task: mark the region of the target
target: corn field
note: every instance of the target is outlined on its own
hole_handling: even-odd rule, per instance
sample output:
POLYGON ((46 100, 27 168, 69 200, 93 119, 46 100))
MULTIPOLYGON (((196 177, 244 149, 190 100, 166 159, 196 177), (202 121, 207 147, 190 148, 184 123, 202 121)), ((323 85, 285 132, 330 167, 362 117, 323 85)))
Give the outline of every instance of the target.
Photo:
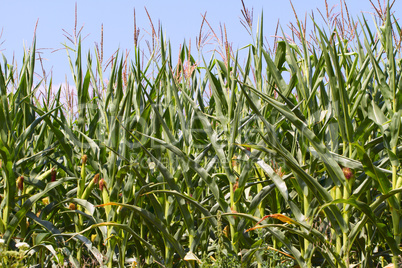
POLYGON ((263 16, 254 28, 249 10, 243 8, 244 26, 250 31, 252 43, 238 51, 234 51, 225 37, 221 39, 212 31, 218 45, 211 57, 205 58, 202 33, 194 46, 182 44, 178 58, 160 30, 153 29, 149 57, 145 57, 139 43, 135 43, 132 59, 120 51, 107 64, 99 47, 85 55, 81 50, 82 42, 78 34, 72 47, 65 45, 76 92, 73 97, 63 95, 63 88, 53 91, 52 81, 36 80, 37 56, 35 43, 27 50, 19 69, 4 57, 0 67, 0 236, 0 267, 313 267, 400 267, 402 261, 400 248, 402 231, 401 206, 402 193, 401 150, 402 87, 401 28, 389 5, 379 10, 373 26, 363 17, 353 22, 348 15, 335 18, 327 15, 326 26, 320 27, 311 17, 312 33, 307 33, 305 22, 297 18, 297 23, 291 25, 292 38, 279 28, 274 46, 268 49, 264 41, 263 16), (239 52, 247 55, 241 61, 239 52))

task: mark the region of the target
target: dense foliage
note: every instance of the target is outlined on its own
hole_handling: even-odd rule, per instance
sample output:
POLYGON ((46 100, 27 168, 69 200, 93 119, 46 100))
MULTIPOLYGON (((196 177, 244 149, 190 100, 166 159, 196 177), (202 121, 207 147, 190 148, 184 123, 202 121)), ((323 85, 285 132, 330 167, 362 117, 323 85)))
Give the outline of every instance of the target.
POLYGON ((250 27, 254 42, 241 50, 248 53, 242 65, 226 40, 221 42, 222 49, 208 60, 201 55, 202 37, 198 41, 199 56, 196 62, 187 45, 182 46, 177 65, 168 42, 153 30, 152 54, 145 63, 141 48, 136 46, 133 60, 118 54, 110 61, 108 81, 104 80, 104 67, 99 50, 83 59, 79 37, 74 50, 66 46, 75 84, 75 94, 64 95, 62 86, 53 94, 53 84, 34 80, 36 56, 35 43, 27 53, 19 70, 4 59, 0 71, 0 184, 1 204, 0 209, 1 257, 2 267, 20 266, 47 267, 54 265, 106 267, 344 267, 374 267, 400 263, 402 175, 400 171, 401 155, 402 72, 400 53, 400 27, 389 11, 378 15, 382 22, 373 32, 365 20, 350 24, 355 35, 351 39, 340 25, 328 23, 329 29, 314 27, 314 42, 307 41, 305 27, 300 21, 293 29, 298 35, 298 45, 286 38, 276 42, 273 51, 264 48, 262 18, 254 36, 250 15, 245 11, 245 25, 250 27), (45 98, 37 92, 46 88, 45 98))

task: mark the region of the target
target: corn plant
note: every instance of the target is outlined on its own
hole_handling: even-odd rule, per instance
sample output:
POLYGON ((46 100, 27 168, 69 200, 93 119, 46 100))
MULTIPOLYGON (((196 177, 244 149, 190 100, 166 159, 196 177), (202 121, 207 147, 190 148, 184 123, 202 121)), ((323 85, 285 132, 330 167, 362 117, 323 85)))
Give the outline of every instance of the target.
POLYGON ((291 28, 297 40, 290 40, 282 29, 283 36, 271 50, 265 47, 262 14, 257 27, 253 28, 251 13, 243 6, 244 25, 252 36, 252 43, 238 51, 232 49, 224 32, 222 40, 211 30, 218 47, 208 60, 203 52, 202 35, 197 39, 198 57, 193 56, 190 43, 182 45, 177 59, 162 31, 153 29, 148 55, 136 40, 132 60, 119 50, 108 62, 103 62, 102 48, 84 55, 79 33, 67 37, 74 43, 65 47, 76 92, 74 103, 62 96, 62 87, 52 93, 52 82, 34 79, 36 52, 35 43, 26 51, 20 71, 5 59, 0 67, 0 171, 2 252, 17 256, 22 263, 36 267, 55 265, 114 267, 273 267, 372 267, 389 264, 400 265, 400 210, 402 186, 400 163, 401 94, 400 27, 389 6, 384 14, 378 13, 383 23, 372 28, 363 16, 353 27, 353 38, 338 24, 327 23, 328 28, 321 27, 312 18, 314 43, 309 40, 305 24, 299 20, 291 28), (30 246, 25 253, 17 250, 23 241, 30 246), (45 90, 45 99, 39 92, 45 90), (240 54, 246 55, 243 63, 240 54))

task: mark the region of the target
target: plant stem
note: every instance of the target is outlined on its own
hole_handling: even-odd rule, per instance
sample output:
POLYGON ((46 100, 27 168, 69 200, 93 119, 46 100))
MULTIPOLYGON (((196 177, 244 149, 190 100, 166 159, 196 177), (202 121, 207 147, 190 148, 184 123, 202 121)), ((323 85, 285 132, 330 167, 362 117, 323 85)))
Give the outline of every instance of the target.
MULTIPOLYGON (((237 252, 237 247, 235 239, 235 227, 234 225, 230 223, 230 229, 231 241, 232 245, 234 248, 235 252, 237 252)), ((230 193, 230 206, 232 210, 236 209, 233 207, 235 206, 234 202, 234 198, 233 183, 229 181, 230 193)))
MULTIPOLYGON (((349 242, 348 233, 343 233, 343 238, 344 258, 346 265, 346 267, 349 267, 349 252, 348 250, 349 246, 349 242)), ((343 193, 343 199, 345 200, 349 199, 352 188, 353 180, 353 178, 348 178, 350 179, 346 180, 346 185, 344 186, 343 193)), ((351 207, 347 204, 343 204, 344 218, 345 223, 349 226, 350 217, 351 213, 350 209, 347 208, 351 207)), ((348 154, 351 159, 352 156, 352 146, 350 142, 349 143, 348 150, 348 154)), ((350 107, 348 107, 349 112, 350 114, 350 107)))
MULTIPOLYGON (((338 254, 341 254, 342 248, 342 238, 340 236, 336 236, 336 249, 338 254)), ((342 188, 338 187, 336 187, 336 199, 342 199, 342 188)))

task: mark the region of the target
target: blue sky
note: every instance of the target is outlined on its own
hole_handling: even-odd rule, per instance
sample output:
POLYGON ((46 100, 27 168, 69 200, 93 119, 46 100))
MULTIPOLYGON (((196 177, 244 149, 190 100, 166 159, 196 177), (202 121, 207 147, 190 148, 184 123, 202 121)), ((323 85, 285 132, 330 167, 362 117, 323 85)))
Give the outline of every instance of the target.
MULTIPOLYGON (((179 45, 185 39, 195 42, 195 38, 198 34, 202 20, 201 13, 207 12, 207 20, 218 34, 220 23, 225 24, 229 40, 232 44, 234 49, 239 48, 251 42, 251 38, 240 22, 242 5, 240 0, 205 0, 201 1, 183 0, 158 1, 134 0, 130 1, 126 0, 111 1, 99 0, 77 1, 78 11, 78 27, 83 26, 82 36, 87 36, 83 44, 83 51, 93 50, 95 42, 99 43, 102 23, 104 28, 104 54, 106 59, 112 55, 116 49, 129 50, 133 48, 133 10, 136 9, 137 25, 141 30, 140 34, 142 38, 141 47, 146 48, 145 40, 150 40, 150 23, 144 8, 146 7, 155 25, 160 21, 167 38, 172 42, 174 52, 179 50, 179 45)), ((65 50, 53 51, 62 47, 63 43, 70 44, 64 36, 63 29, 71 33, 74 27, 75 1, 67 0, 40 0, 36 1, 26 0, 18 1, 1 1, 0 5, 2 12, 0 19, 0 28, 4 30, 0 42, 4 42, 0 47, 3 54, 11 61, 14 54, 20 65, 24 44, 30 47, 35 26, 38 19, 37 34, 37 48, 41 49, 44 65, 47 72, 52 70, 54 83, 61 83, 65 81, 65 74, 70 84, 72 80, 65 50)), ((289 32, 287 26, 290 21, 295 21, 290 2, 286 0, 244 0, 246 6, 254 11, 254 26, 264 11, 264 34, 271 42, 278 19, 285 31, 289 32)), ((299 18, 304 18, 305 13, 318 9, 325 11, 325 0, 293 0, 294 7, 297 11, 299 18)), ((374 12, 369 0, 349 0, 347 3, 350 15, 354 18, 360 17, 362 12, 374 12)), ((402 2, 398 0, 394 7, 395 11, 401 10, 402 2)), ((339 5, 340 1, 328 0, 328 6, 339 5)), ((366 17, 371 20, 370 14, 366 17)))

